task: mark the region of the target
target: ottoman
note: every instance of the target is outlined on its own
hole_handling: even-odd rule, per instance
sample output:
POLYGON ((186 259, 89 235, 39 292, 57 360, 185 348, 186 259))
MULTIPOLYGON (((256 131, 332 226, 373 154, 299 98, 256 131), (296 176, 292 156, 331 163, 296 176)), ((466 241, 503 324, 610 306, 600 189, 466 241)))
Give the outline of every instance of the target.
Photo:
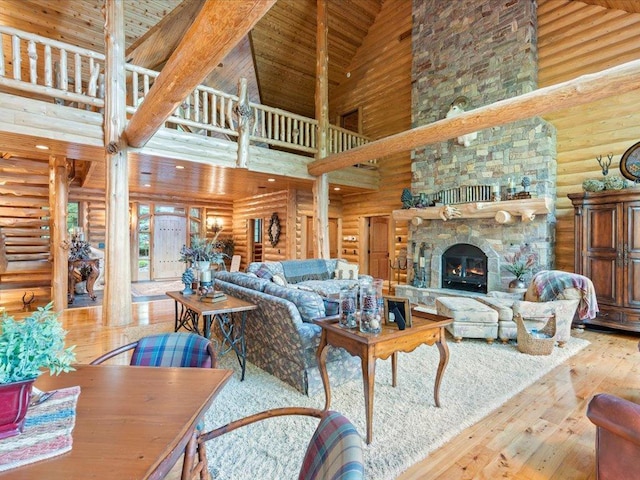
POLYGON ((498 329, 498 312, 492 308, 477 301, 471 298, 463 297, 438 297, 435 302, 438 315, 439 314, 453 319, 452 324, 445 327, 452 335, 456 342, 460 342, 462 338, 485 338, 490 345, 496 337, 497 339, 498 329))

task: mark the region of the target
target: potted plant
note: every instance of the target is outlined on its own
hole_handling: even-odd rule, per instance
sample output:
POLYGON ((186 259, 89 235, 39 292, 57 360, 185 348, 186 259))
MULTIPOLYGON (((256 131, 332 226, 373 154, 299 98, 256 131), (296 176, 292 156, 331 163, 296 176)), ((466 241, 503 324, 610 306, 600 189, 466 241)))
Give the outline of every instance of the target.
POLYGON ((181 256, 179 260, 186 263, 189 262, 200 270, 204 270, 208 269, 210 263, 218 264, 222 263, 226 255, 221 249, 221 244, 217 239, 219 231, 212 240, 196 235, 192 236, 190 246, 183 245, 180 252, 181 256))
POLYGON ((528 245, 522 245, 517 252, 511 255, 505 255, 506 264, 502 267, 516 277, 509 284, 509 288, 517 291, 519 290, 526 289, 524 278, 529 274, 533 272, 537 266, 538 258, 537 253, 533 252, 528 245))
POLYGON ((33 384, 44 368, 49 370, 51 376, 74 370, 70 363, 75 361, 74 347, 65 348, 64 340, 67 333, 58 320, 58 314, 51 311, 53 303, 49 303, 21 321, 3 313, 0 322, 0 438, 16 435, 22 431, 33 384))

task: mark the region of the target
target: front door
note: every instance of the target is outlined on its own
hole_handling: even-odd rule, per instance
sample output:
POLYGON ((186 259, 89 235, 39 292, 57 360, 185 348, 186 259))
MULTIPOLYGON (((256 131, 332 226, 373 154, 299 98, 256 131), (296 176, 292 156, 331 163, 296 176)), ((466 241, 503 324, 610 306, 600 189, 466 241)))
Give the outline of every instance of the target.
POLYGON ((389 272, 389 241, 388 236, 389 218, 384 215, 379 217, 371 217, 369 227, 369 274, 376 278, 387 279, 389 272))
POLYGON ((181 248, 186 242, 187 233, 186 230, 186 218, 182 216, 166 215, 156 215, 154 218, 153 241, 152 260, 153 267, 152 272, 152 279, 157 279, 180 278, 185 269, 185 264, 180 261, 180 252, 181 248))

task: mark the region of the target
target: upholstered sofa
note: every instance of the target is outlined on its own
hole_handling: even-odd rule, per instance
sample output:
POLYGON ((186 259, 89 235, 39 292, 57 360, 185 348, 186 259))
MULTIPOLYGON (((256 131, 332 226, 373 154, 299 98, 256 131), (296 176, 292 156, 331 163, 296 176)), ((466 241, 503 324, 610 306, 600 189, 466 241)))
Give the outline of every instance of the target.
MULTIPOLYGON (((279 262, 262 262, 249 265, 248 272, 215 272, 215 287, 226 293, 256 304, 258 308, 248 313, 246 326, 247 360, 292 386, 304 394, 313 395, 322 390, 322 383, 315 355, 320 338, 321 328, 313 323, 313 319, 337 314, 337 299, 323 296, 309 288, 311 284, 323 292, 338 292, 342 288, 352 288, 358 284, 358 279, 313 278, 301 279, 297 282, 306 288, 297 288, 293 282, 284 286, 272 281, 273 276, 262 270, 260 277, 255 273, 261 268, 283 275, 279 262)), ((328 355, 327 367, 332 385, 361 378, 361 369, 359 360, 341 349, 330 348, 328 355)), ((335 270, 336 260, 323 260, 328 268, 335 270)))

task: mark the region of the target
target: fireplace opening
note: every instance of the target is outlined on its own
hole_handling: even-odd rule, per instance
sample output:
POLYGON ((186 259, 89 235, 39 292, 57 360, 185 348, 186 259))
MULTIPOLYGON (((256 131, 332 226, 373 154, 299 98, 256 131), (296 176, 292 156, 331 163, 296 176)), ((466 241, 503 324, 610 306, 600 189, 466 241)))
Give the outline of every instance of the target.
POLYGON ((487 293, 487 256, 479 248, 469 244, 457 244, 450 247, 443 253, 442 258, 441 281, 442 287, 466 291, 471 291, 487 293))

